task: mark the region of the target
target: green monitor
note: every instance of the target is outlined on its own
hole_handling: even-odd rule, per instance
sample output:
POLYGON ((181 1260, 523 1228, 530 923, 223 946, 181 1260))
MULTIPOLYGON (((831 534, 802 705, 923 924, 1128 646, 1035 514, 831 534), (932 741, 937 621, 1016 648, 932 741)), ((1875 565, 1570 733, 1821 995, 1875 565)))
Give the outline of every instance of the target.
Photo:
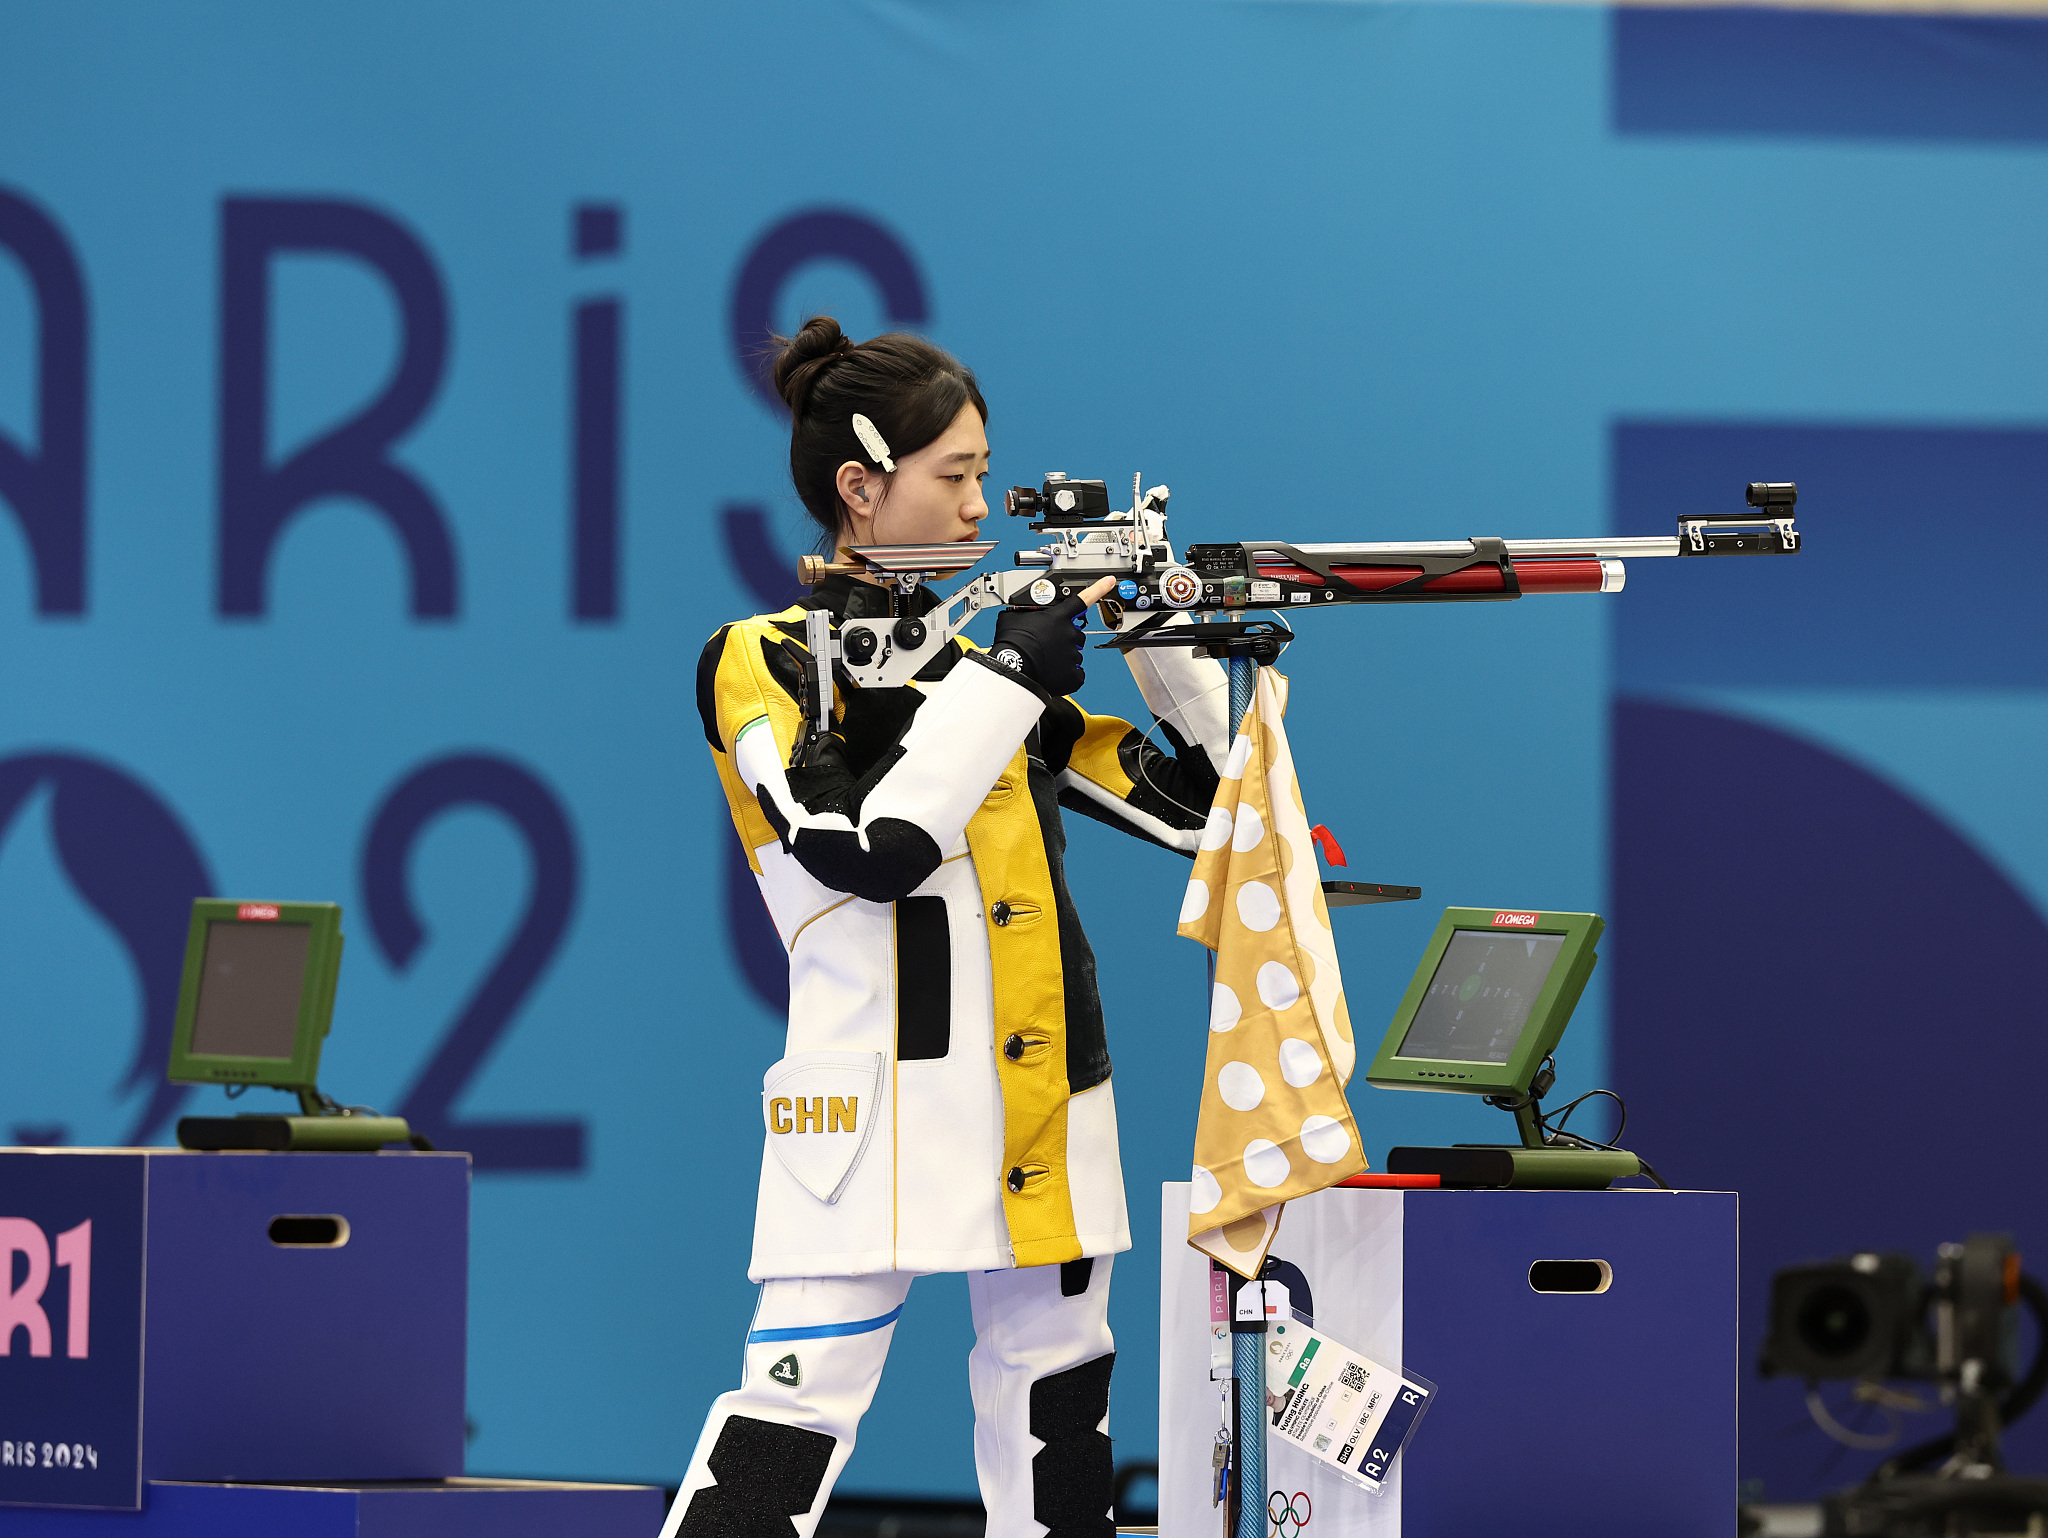
POLYGON ((178 1142, 187 1149, 220 1151, 371 1150, 399 1142, 422 1146, 402 1119, 337 1105, 317 1088, 319 1061, 333 1013, 343 946, 340 906, 330 903, 264 902, 201 898, 193 903, 168 1067, 172 1082, 220 1085, 234 1095, 253 1085, 296 1093, 302 1113, 181 1118, 178 1142))
POLYGON ((1605 922, 1596 914, 1465 908, 1446 908, 1366 1075, 1378 1087, 1513 1097, 1526 1096, 1545 1059, 1554 1052, 1597 960, 1595 948, 1605 922))
POLYGON ((1596 1190, 1644 1171, 1636 1155, 1545 1125, 1540 1102, 1555 1080, 1547 1061, 1556 1049, 1597 961, 1595 948, 1605 922, 1595 914, 1507 909, 1448 908, 1436 928, 1366 1076, 1376 1087, 1478 1095, 1514 1115, 1519 1144, 1462 1144, 1447 1148, 1391 1148, 1386 1165, 1391 1174, 1434 1174, 1445 1186, 1596 1190))
POLYGON ((342 952, 341 911, 337 904, 198 899, 193 903, 169 1064, 169 1079, 178 1082, 262 1086, 296 1091, 315 1087, 323 1042, 331 1022, 342 952))

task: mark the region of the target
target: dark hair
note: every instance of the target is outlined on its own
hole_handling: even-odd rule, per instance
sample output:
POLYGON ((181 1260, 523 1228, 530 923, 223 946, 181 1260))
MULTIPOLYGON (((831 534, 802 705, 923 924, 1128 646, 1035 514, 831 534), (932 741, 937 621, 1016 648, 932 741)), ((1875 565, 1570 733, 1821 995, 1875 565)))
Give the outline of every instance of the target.
POLYGON ((850 425, 853 414, 864 414, 881 434, 894 461, 927 447, 971 402, 985 423, 989 414, 973 373, 948 353, 921 337, 894 331, 857 344, 845 336, 833 317, 808 318, 794 338, 783 338, 771 375, 792 416, 790 468, 797 493, 830 542, 840 530, 842 502, 835 483, 839 467, 851 459, 879 470, 850 425))

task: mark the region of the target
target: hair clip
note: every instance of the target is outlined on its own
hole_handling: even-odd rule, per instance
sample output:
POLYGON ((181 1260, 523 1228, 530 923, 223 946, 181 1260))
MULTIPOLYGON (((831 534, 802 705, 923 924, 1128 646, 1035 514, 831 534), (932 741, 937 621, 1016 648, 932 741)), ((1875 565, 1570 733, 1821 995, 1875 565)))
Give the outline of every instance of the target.
POLYGON ((862 414, 854 413, 851 420, 854 431, 869 455, 879 463, 885 472, 893 473, 896 467, 890 455, 889 446, 870 419, 862 414))

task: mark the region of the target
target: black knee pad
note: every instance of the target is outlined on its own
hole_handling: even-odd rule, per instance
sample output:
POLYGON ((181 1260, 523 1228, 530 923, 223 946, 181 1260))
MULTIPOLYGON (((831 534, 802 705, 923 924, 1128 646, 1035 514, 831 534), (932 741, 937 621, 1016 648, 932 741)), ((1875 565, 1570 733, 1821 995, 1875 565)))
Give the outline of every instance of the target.
POLYGON ((791 1518, 808 1512, 815 1502, 837 1442, 825 1433, 734 1414, 726 1420, 707 1462, 718 1484, 695 1491, 678 1530, 678 1538, 792 1538, 796 1530, 791 1518))
POLYGON ((1110 1438, 1097 1429, 1107 1413, 1114 1352, 1033 1382, 1030 1393, 1030 1433, 1046 1444, 1033 1458, 1034 1517, 1050 1529, 1047 1538, 1112 1538, 1113 1464, 1110 1438))

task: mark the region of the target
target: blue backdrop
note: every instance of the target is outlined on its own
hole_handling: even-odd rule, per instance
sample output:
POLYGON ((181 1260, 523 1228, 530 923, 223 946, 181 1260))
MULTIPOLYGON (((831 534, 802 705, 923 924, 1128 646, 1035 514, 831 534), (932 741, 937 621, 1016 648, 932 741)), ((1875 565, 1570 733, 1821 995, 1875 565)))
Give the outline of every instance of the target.
MULTIPOLYGON (((781 598, 806 532, 749 350, 763 329, 829 310, 856 334, 912 324, 981 371, 999 486, 1062 470, 1173 485, 1176 539, 1381 539, 1667 530, 1676 511, 1735 506, 1745 479, 1797 478, 1811 551, 1796 562, 1638 563, 1622 597, 1328 614, 1288 654, 1304 795, 1367 879, 1421 884, 1423 904, 1338 914, 1353 1014, 1369 1044, 1445 902, 1604 911, 1609 960, 1566 1042, 1561 1088, 1616 1081, 1632 1098, 1631 1139, 1678 1183, 1743 1189, 1746 1351, 1773 1266, 1857 1245, 1917 1249, 1985 1225, 2044 1240, 2024 1086, 2048 1061, 2035 982, 2048 955, 2043 603, 2026 554, 2048 471, 2047 108, 2041 23, 1475 5, 777 0, 750 6, 129 6, 0 7, 0 523, 0 1138, 163 1143, 184 1100, 160 1081, 185 905, 195 893, 343 900, 352 941, 324 1078, 337 1095, 398 1109, 477 1158, 470 1385, 475 1470, 675 1479, 708 1400, 737 1374, 762 1068, 778 1055, 779 985, 694 718, 691 669, 717 623, 781 598)), ((1187 1163, 1202 1051, 1201 953, 1172 937, 1184 864, 1084 822, 1069 867, 1102 958, 1135 1227, 1187 1163)), ((969 1493, 964 1288, 944 1277, 918 1287, 848 1489, 969 1493)), ((1118 1457, 1153 1448, 1157 1258, 1147 1242, 1118 1264, 1118 1457)), ((1844 1476, 1786 1384, 1745 1392, 1744 1473, 1780 1497, 1844 1476)), ((1479 1106, 1357 1089, 1369 1147, 1497 1135, 1479 1106)), ((1135 710, 1135 690, 1101 666, 1090 703, 1135 710)))

